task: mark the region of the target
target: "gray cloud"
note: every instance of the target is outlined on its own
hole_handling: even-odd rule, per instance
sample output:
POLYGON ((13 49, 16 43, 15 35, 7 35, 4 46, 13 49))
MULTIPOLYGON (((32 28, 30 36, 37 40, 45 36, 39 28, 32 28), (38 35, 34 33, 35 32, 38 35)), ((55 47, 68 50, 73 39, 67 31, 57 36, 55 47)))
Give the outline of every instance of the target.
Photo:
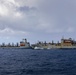
POLYGON ((13 35, 14 37, 21 36, 21 38, 25 36, 22 36, 25 34, 29 39, 31 35, 32 38, 36 37, 36 39, 40 36, 39 40, 43 35, 45 38, 46 34, 48 36, 51 34, 50 38, 51 36, 53 39, 54 35, 60 34, 58 35, 61 37, 63 36, 61 35, 68 36, 66 35, 71 36, 76 32, 75 28, 76 28, 76 1, 74 0, 70 1, 72 0, 30 0, 32 1, 28 0, 10 0, 12 1, 8 0, 0 0, 0 33, 2 37, 7 37, 7 36, 11 37, 13 37, 9 35, 13 35), (9 32, 10 29, 10 33, 8 35, 8 31, 6 35, 6 28, 9 32), (12 33, 14 30, 15 34, 12 33), (3 36, 4 34, 5 36, 3 36), (29 35, 26 35, 27 34, 29 35))
POLYGON ((70 26, 74 27, 73 26, 75 27, 76 21, 75 23, 75 18, 76 14, 74 13, 76 13, 75 8, 76 8, 74 4, 72 4, 76 1, 75 0, 71 1, 67 0, 62 1, 60 0, 53 0, 55 1, 51 0, 46 1, 48 2, 44 1, 41 5, 42 6, 39 6, 40 9, 39 10, 41 15, 40 15, 42 19, 43 21, 44 19, 43 24, 45 22, 50 24, 48 28, 49 28, 53 27, 54 29, 52 30, 59 29, 57 30, 62 29, 64 33, 66 30, 67 32, 67 30, 70 26))

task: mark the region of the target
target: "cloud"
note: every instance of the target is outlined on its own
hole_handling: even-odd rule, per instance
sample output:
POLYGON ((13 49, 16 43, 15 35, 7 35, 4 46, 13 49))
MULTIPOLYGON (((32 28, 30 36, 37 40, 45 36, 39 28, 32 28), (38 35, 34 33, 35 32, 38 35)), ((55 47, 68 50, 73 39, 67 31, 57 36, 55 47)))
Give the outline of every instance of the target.
POLYGON ((18 19, 21 15, 21 14, 18 10, 17 12, 17 7, 19 7, 19 5, 16 1, 15 3, 15 0, 0 0, 0 15, 2 19, 2 17, 6 18, 4 17, 8 18, 8 16, 10 20, 10 17, 14 18, 12 17, 18 17, 18 19), (16 15, 17 15, 18 16, 16 16, 16 15))
POLYGON ((0 35, 3 37, 9 36, 10 38, 10 36, 13 37, 13 36, 18 37, 22 35, 23 36, 24 35, 28 35, 30 33, 22 31, 13 30, 9 28, 6 28, 2 30, 0 28, 0 35))
MULTIPOLYGON (((19 35, 24 37, 23 35, 27 33, 28 35, 30 32, 30 36, 35 37, 34 35, 38 34, 38 36, 44 35, 48 35, 51 34, 56 35, 57 33, 61 35, 59 36, 62 36, 62 34, 70 33, 74 34, 76 32, 75 27, 76 29, 76 9, 75 11, 76 7, 76 1, 74 0, 70 1, 72 0, 0 0, 0 30, 1 36, 6 35, 11 37, 13 35, 14 37, 19 36, 19 35), (6 33, 7 31, 7 35, 6 33)), ((29 35, 28 37, 30 38, 29 35)))

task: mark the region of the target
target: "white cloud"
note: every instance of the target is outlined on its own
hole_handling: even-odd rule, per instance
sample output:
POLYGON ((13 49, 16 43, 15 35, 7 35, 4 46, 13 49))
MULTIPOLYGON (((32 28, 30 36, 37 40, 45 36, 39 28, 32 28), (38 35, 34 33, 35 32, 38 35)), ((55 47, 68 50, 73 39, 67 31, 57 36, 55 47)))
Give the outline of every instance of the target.
POLYGON ((28 35, 30 33, 28 32, 20 31, 9 29, 11 28, 6 28, 1 30, 0 29, 0 34, 2 37, 6 37, 10 36, 9 37, 15 36, 15 37, 23 35, 21 36, 25 35, 28 35))
POLYGON ((12 20, 13 17, 18 17, 18 18, 22 16, 22 15, 18 10, 17 12, 17 7, 18 9, 19 5, 16 1, 15 3, 15 0, 0 0, 0 16, 3 17, 7 17, 8 19, 8 16, 10 20, 10 16, 12 20))
POLYGON ((8 8, 7 10, 6 6, 0 4, 0 16, 7 16, 8 14, 8 8))

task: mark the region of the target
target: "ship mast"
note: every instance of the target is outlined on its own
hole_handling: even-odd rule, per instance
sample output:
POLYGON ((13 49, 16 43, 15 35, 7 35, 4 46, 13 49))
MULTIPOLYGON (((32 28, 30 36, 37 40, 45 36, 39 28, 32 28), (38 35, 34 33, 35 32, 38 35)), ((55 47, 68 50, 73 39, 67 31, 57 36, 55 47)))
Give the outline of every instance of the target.
POLYGON ((27 40, 27 39, 23 39, 25 42, 26 44, 27 40))

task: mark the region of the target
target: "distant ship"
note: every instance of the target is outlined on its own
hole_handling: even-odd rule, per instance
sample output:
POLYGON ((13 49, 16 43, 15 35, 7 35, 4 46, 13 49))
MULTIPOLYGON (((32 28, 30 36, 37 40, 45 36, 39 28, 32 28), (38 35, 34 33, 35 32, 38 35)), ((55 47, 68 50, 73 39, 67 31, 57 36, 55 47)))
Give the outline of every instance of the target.
POLYGON ((24 40, 20 42, 20 48, 23 49, 32 49, 32 47, 31 47, 29 42, 27 42, 27 39, 22 39, 24 40))
POLYGON ((42 49, 40 50, 45 49, 76 49, 76 41, 71 38, 67 39, 62 38, 60 44, 59 42, 57 43, 51 42, 53 43, 40 42, 40 40, 37 44, 36 42, 34 49, 42 49))

